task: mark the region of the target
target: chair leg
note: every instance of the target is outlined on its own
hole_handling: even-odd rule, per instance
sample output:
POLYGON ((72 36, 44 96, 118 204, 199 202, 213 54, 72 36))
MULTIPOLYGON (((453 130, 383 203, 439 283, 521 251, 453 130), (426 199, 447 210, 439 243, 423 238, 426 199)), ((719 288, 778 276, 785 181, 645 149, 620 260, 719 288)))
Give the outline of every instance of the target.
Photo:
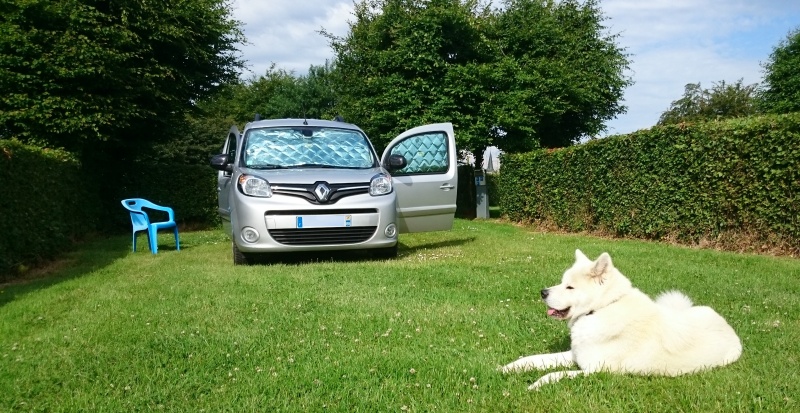
POLYGON ((148 235, 150 247, 152 254, 157 254, 158 250, 157 229, 152 228, 148 228, 148 235))
POLYGON ((176 246, 176 250, 180 251, 180 245, 178 231, 177 224, 174 228, 174 233, 176 246))

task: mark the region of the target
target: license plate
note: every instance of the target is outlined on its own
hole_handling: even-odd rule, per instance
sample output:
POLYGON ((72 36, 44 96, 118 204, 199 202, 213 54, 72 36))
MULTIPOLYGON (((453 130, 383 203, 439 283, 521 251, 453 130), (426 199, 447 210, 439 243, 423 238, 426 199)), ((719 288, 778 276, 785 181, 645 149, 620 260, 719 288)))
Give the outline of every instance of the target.
POLYGON ((308 216, 296 216, 296 228, 317 228, 340 227, 348 227, 352 226, 352 215, 312 215, 308 216))

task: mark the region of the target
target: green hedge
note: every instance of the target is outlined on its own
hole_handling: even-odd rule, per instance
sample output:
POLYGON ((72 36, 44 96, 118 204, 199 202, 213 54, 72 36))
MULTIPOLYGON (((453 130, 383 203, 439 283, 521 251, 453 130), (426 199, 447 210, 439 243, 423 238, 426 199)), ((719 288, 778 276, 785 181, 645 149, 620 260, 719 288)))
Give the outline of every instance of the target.
POLYGON ((29 265, 51 258, 71 246, 72 242, 96 228, 96 201, 85 188, 79 162, 67 152, 28 146, 12 140, 0 140, 0 186, 2 193, 0 200, 0 279, 29 265))
POLYGON ((138 163, 121 171, 111 202, 116 210, 114 214, 118 225, 130 230, 130 221, 128 213, 122 207, 120 201, 126 198, 145 198, 157 204, 172 207, 175 212, 176 220, 181 226, 192 225, 208 226, 218 224, 216 181, 217 172, 207 165, 158 164, 154 163, 138 163))
POLYGON ((52 259, 69 248, 75 241, 94 231, 117 233, 131 230, 129 214, 122 206, 120 201, 125 198, 143 198, 174 208, 178 224, 184 228, 188 225, 210 226, 218 223, 216 184, 216 172, 209 165, 173 165, 141 162, 129 163, 106 159, 104 164, 83 165, 67 152, 28 146, 12 140, 0 140, 0 212, 4 216, 0 220, 0 280, 13 276, 28 266, 52 259))
POLYGON ((498 177, 500 208, 510 220, 543 222, 570 231, 604 231, 615 235, 651 239, 671 239, 688 243, 717 239, 732 234, 744 235, 752 241, 780 244, 794 250, 800 250, 800 113, 787 115, 744 118, 726 121, 652 128, 627 135, 614 136, 570 148, 504 155, 502 172, 498 177))

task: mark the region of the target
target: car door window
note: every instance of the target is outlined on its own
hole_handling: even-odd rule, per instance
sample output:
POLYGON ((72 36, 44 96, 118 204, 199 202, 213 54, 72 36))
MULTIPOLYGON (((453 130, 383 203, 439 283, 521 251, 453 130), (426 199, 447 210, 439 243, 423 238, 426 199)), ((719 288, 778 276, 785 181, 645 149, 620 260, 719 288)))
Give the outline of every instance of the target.
POLYGON ((230 156, 232 160, 235 158, 237 146, 237 140, 235 134, 231 133, 228 137, 228 145, 226 153, 230 156))
POLYGON ((398 154, 404 156, 408 162, 406 167, 392 172, 393 176, 403 175, 447 173, 449 166, 449 159, 447 134, 441 132, 433 132, 410 136, 391 149, 391 154, 398 154))
MULTIPOLYGON (((236 156, 237 148, 237 134, 230 132, 226 141, 225 149, 223 147, 223 153, 227 154, 230 158, 231 162, 233 162, 236 156)), ((229 176, 232 174, 226 171, 223 175, 229 176)))

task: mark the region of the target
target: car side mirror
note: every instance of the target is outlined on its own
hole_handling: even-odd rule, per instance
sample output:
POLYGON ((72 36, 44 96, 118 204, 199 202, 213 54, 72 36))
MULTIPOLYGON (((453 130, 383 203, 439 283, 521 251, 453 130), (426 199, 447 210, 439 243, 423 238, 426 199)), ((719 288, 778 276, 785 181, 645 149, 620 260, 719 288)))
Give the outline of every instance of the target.
POLYGON ((226 154, 218 154, 210 157, 210 166, 215 169, 220 171, 227 172, 232 172, 232 160, 230 156, 226 154))
POLYGON ((390 171, 398 170, 407 167, 407 161, 405 157, 401 155, 397 154, 392 154, 388 157, 386 168, 390 171))

